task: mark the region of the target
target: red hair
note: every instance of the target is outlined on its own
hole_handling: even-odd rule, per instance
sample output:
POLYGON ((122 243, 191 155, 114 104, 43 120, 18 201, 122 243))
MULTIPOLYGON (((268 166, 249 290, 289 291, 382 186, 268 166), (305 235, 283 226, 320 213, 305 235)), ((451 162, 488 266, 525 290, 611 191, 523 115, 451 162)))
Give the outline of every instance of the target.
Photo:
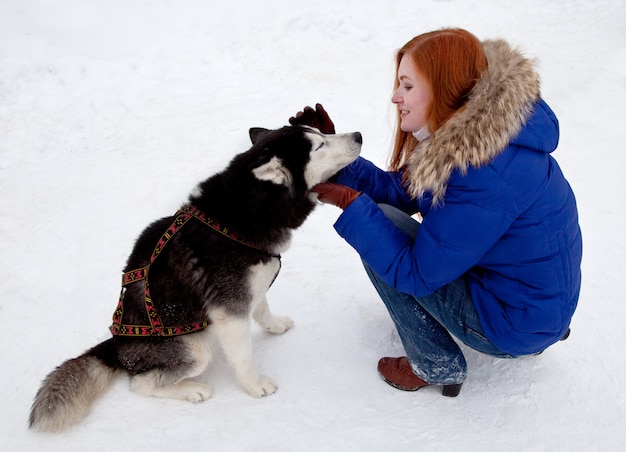
MULTIPOLYGON (((393 90, 398 89, 399 83, 397 78, 400 62, 405 55, 410 56, 417 68, 429 83, 434 98, 428 110, 427 126, 433 134, 443 123, 464 106, 471 91, 488 64, 482 45, 476 36, 463 29, 443 29, 418 35, 405 44, 396 54, 396 77, 393 90)), ((397 124, 393 148, 390 160, 390 170, 398 171, 419 142, 411 133, 400 130, 400 112, 398 111, 397 124)))

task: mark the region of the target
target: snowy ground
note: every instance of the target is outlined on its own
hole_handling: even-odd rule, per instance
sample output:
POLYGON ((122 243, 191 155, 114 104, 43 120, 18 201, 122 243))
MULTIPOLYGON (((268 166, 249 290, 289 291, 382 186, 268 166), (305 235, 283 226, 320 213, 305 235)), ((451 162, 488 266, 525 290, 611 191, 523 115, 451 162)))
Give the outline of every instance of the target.
POLYGON ((626 99, 626 3, 620 0, 507 0, 337 1, 301 2, 240 0, 231 2, 110 0, 0 1, 0 328, 0 446, 1 450, 108 451, 162 450, 259 451, 387 451, 391 450, 536 451, 614 451, 626 447, 626 401, 621 381, 625 371, 625 201, 623 128, 626 99), (577 194, 584 237, 584 282, 571 337, 538 357, 499 361, 468 350, 469 377, 458 399, 444 398, 432 387, 412 394, 398 391, 381 382, 375 370, 378 357, 402 354, 402 347, 384 308, 365 277, 356 255, 331 229, 339 211, 331 206, 319 207, 295 236, 293 246, 283 257, 283 271, 268 295, 274 312, 292 315, 297 325, 283 337, 272 337, 254 329, 256 363, 281 386, 276 394, 257 401, 234 384, 222 358, 201 378, 215 387, 214 398, 200 405, 136 397, 121 378, 79 427, 60 435, 36 435, 25 428, 30 404, 42 378, 58 364, 106 338, 119 291, 120 272, 135 237, 150 220, 173 213, 196 183, 223 167, 233 154, 248 148, 247 129, 252 126, 278 127, 305 104, 323 102, 341 132, 360 130, 364 136, 363 155, 383 166, 389 149, 392 119, 390 104, 394 51, 415 34, 445 26, 461 26, 484 38, 504 37, 539 59, 543 94, 560 118, 562 138, 556 155, 577 194))

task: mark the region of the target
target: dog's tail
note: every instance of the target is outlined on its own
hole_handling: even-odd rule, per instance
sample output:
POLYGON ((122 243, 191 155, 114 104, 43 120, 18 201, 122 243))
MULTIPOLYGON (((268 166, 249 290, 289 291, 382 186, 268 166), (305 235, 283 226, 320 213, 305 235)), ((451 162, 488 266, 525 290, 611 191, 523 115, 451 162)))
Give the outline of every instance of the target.
POLYGON ((35 397, 31 410, 29 421, 29 427, 44 432, 59 432, 77 423, 86 416, 93 401, 109 388, 119 367, 113 343, 111 339, 99 344, 78 357, 66 361, 49 374, 45 379, 35 397))

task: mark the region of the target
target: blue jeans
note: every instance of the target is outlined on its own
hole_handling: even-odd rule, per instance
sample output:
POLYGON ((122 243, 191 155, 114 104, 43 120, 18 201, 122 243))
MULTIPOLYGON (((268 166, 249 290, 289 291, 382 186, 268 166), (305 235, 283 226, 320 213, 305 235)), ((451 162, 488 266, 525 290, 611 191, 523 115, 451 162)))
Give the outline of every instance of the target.
MULTIPOLYGON (((464 355, 452 336, 453 335, 468 346, 479 351, 496 357, 509 358, 514 357, 497 349, 485 336, 472 300, 465 275, 429 295, 418 298, 402 293, 385 283, 368 265, 364 264, 368 275, 387 308, 396 327, 413 370, 420 378, 430 384, 448 385, 462 383, 467 376, 467 365, 464 355)), ((400 229, 412 238, 416 237, 420 224, 404 212, 388 205, 381 204, 380 207, 387 217, 400 229)))

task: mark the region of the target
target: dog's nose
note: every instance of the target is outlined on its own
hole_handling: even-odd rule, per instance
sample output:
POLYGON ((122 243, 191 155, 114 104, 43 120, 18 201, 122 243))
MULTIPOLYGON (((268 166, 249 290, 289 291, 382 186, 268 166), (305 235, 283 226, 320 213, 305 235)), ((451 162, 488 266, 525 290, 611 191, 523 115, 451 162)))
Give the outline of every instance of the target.
POLYGON ((354 140, 358 143, 361 144, 362 144, 362 136, 360 132, 354 132, 353 135, 354 140))

